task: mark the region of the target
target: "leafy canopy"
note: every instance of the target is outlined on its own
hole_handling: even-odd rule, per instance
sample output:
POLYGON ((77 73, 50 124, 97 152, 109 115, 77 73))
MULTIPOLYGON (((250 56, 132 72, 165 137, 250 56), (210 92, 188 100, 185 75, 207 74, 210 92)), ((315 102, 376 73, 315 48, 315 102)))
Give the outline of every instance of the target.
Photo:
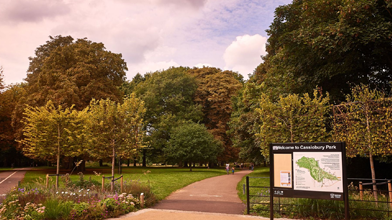
POLYGON ((203 162, 216 161, 217 156, 221 149, 219 146, 220 143, 214 139, 213 135, 209 133, 204 125, 191 122, 189 122, 173 129, 168 147, 164 151, 167 156, 169 161, 179 162, 186 161, 191 163, 199 162, 203 162))
POLYGON ((268 31, 269 38, 266 49, 268 54, 264 59, 268 67, 265 82, 267 86, 266 91, 270 90, 276 97, 281 94, 310 92, 316 86, 322 87, 324 91, 330 92, 332 100, 344 100, 344 94, 350 93, 348 84, 369 84, 383 88, 390 88, 392 62, 390 58, 392 54, 392 18, 391 9, 392 5, 389 0, 358 0, 354 1, 340 0, 295 0, 290 4, 276 8, 274 20, 268 31))
POLYGON ((266 94, 262 94, 260 101, 260 107, 256 109, 259 115, 261 123, 259 136, 261 144, 261 152, 267 159, 269 155, 269 143, 284 143, 289 142, 293 143, 298 142, 315 142, 326 141, 329 139, 329 135, 326 129, 326 115, 329 110, 329 96, 324 97, 318 94, 317 90, 314 90, 312 99, 308 93, 305 93, 302 97, 296 94, 285 96, 280 96, 278 100, 274 103, 266 94))

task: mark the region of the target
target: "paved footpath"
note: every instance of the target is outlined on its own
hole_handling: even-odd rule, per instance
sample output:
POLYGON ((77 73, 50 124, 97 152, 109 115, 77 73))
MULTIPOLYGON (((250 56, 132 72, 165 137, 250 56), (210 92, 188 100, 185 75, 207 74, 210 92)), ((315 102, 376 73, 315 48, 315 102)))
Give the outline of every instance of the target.
POLYGON ((18 186, 18 182, 22 180, 23 179, 26 172, 24 168, 19 168, 21 169, 15 169, 10 171, 6 171, 0 172, 0 204, 5 198, 5 194, 11 190, 13 188, 18 186))
MULTIPOLYGON (((269 220, 270 218, 261 217, 244 215, 232 214, 215 213, 201 212, 181 211, 175 210, 168 210, 148 209, 144 209, 137 212, 131 213, 120 217, 121 220, 198 220, 202 219, 203 220, 269 220)), ((284 218, 273 218, 279 220, 291 220, 284 218)), ((119 218, 113 218, 112 218, 106 220, 119 220, 119 218)))
MULTIPOLYGON (((209 178, 189 185, 173 193, 165 199, 160 202, 151 209, 144 209, 134 213, 130 213, 121 217, 121 220, 197 220, 201 219, 206 220, 249 220, 253 219, 266 220, 270 218, 243 215, 245 208, 245 206, 239 198, 237 194, 236 186, 242 177, 250 173, 252 171, 240 171, 232 175, 232 174, 209 178)), ((117 217, 110 220, 118 219, 117 217)))
POLYGON ((155 209, 180 210, 185 211, 192 211, 207 212, 231 214, 243 214, 246 207, 238 197, 236 188, 238 183, 243 177, 252 171, 247 170, 245 171, 234 172, 235 174, 224 175, 210 178, 193 183, 173 193, 153 207, 155 209))

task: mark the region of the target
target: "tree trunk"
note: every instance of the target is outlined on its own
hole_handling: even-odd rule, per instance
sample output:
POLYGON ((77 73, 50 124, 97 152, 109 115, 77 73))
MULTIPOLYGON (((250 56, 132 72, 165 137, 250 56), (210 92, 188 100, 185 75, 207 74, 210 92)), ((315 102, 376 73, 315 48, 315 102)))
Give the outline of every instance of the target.
POLYGON ((112 161, 112 175, 111 188, 111 192, 115 191, 114 190, 114 184, 113 179, 114 181, 114 176, 115 160, 115 149, 113 145, 112 161))
POLYGON ((374 198, 376 202, 377 205, 378 203, 377 204, 378 199, 377 188, 376 181, 376 177, 374 165, 373 157, 371 152, 369 152, 369 156, 370 162, 371 172, 373 187, 373 192, 374 198))
POLYGON ((134 162, 133 166, 136 167, 137 166, 136 161, 136 157, 134 157, 134 162))
POLYGON ((57 190, 59 183, 59 174, 60 158, 60 127, 58 124, 58 141, 57 145, 58 143, 57 150, 57 162, 56 177, 56 190, 57 190))
POLYGON ((372 180, 373 186, 373 192, 374 198, 376 202, 376 205, 378 205, 378 198, 376 180, 376 176, 374 167, 374 163, 373 158, 371 144, 371 135, 370 124, 369 119, 368 108, 366 105, 366 124, 368 136, 368 140, 369 156, 371 171, 372 180))
POLYGON ((143 149, 143 160, 142 164, 143 162, 142 166, 145 167, 146 167, 146 149, 143 149))
POLYGON ((102 167, 103 165, 103 160, 101 160, 103 159, 99 160, 99 166, 102 167))
POLYGON ((130 165, 130 159, 128 159, 127 162, 127 167, 131 166, 130 165))

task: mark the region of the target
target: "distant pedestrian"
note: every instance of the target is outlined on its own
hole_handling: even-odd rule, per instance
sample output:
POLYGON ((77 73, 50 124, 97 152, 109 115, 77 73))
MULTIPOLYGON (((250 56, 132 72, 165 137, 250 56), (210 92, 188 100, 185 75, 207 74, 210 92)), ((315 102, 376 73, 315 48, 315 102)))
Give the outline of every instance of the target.
POLYGON ((233 165, 232 169, 232 173, 234 176, 235 169, 233 165))
POLYGON ((228 175, 229 173, 229 166, 226 166, 226 171, 228 175))

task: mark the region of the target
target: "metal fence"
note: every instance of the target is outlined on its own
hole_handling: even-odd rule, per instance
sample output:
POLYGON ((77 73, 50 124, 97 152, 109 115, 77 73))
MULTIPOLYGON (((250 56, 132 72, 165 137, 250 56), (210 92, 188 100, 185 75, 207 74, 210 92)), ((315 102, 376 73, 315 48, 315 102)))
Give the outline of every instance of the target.
MULTIPOLYGON (((246 181, 247 213, 257 213, 267 217, 272 212, 281 216, 303 216, 310 213, 314 210, 313 215, 321 215, 325 218, 329 214, 333 213, 332 219, 344 219, 344 206, 343 201, 320 200, 313 202, 309 202, 311 199, 286 198, 274 197, 274 207, 270 207, 271 198, 270 196, 271 189, 269 185, 269 177, 251 177, 247 176, 246 181)), ((349 186, 349 208, 351 219, 392 219, 392 191, 391 180, 387 179, 376 179, 373 184, 372 179, 360 178, 348 178, 349 186), (377 190, 374 194, 373 185, 377 185, 377 190)))

